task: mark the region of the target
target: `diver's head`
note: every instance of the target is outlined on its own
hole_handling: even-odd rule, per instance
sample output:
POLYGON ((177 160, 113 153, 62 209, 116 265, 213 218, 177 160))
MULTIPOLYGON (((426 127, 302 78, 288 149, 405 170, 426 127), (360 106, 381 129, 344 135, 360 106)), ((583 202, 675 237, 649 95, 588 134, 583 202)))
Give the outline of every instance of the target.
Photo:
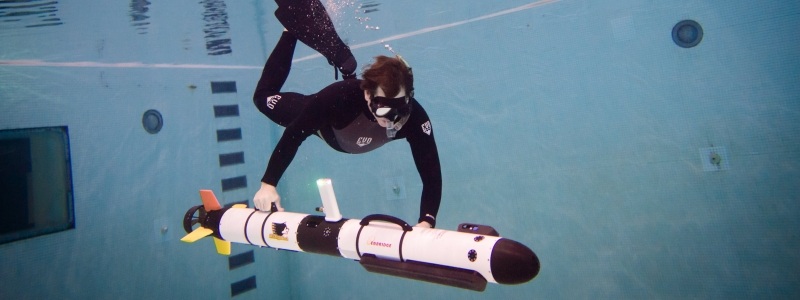
POLYGON ((385 91, 379 86, 374 92, 370 93, 365 90, 365 98, 372 114, 374 115, 380 126, 388 128, 389 127, 402 126, 405 122, 410 114, 411 110, 411 98, 405 93, 405 88, 401 87, 399 92, 393 97, 386 97, 385 91))
POLYGON ((364 91, 365 99, 371 111, 382 127, 393 127, 398 130, 406 122, 411 111, 411 103, 413 100, 413 76, 411 70, 401 57, 394 58, 383 56, 377 56, 373 64, 367 66, 362 76, 362 80, 361 87, 364 91))

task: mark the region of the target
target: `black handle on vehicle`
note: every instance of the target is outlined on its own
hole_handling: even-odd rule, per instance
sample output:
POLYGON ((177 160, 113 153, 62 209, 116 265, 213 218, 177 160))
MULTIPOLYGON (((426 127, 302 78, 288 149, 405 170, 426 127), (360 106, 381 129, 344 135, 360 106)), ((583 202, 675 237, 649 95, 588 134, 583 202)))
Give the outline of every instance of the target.
POLYGON ((374 214, 365 217, 361 220, 360 225, 365 226, 369 225, 370 221, 382 221, 392 223, 398 225, 405 231, 412 231, 413 229, 411 225, 404 221, 396 217, 387 215, 379 214, 374 214))

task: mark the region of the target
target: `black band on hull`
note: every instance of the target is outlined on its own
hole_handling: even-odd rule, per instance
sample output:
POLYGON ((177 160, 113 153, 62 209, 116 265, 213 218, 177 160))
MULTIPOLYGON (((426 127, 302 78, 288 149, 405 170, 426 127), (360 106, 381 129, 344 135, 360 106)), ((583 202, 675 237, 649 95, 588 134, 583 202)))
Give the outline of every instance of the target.
MULTIPOLYGON (((270 216, 272 216, 272 212, 269 212, 269 214, 264 220, 261 226, 261 231, 260 229, 261 235, 262 241, 263 241, 265 245, 269 245, 267 242, 267 237, 265 233, 266 225, 270 216)), ((274 203, 273 204, 274 206, 274 203)))
POLYGON ((338 246, 338 237, 342 226, 349 219, 342 219, 337 222, 330 222, 326 221, 324 216, 307 215, 301 222, 297 231, 297 239, 298 245, 304 252, 308 252, 336 256, 341 256, 338 246))
POLYGON ((212 229, 213 233, 213 236, 218 238, 223 239, 220 234, 219 226, 222 217, 229 208, 221 208, 223 209, 206 212, 205 219, 201 219, 200 222, 201 226, 207 228, 212 229))
POLYGON ((251 218, 257 211, 255 209, 254 211, 249 214, 251 215, 248 215, 247 219, 245 222, 245 226, 243 227, 243 231, 245 239, 246 239, 249 244, 254 245, 250 239, 249 239, 247 230, 249 222, 251 218))

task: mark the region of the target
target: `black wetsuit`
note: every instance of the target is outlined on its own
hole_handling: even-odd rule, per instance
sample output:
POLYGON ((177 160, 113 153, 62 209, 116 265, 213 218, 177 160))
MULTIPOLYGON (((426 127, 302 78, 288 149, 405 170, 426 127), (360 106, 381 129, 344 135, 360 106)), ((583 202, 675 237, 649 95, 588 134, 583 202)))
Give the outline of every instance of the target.
POLYGON ((440 164, 430 121, 424 109, 414 99, 410 117, 393 139, 387 137, 386 128, 380 126, 369 109, 358 79, 350 79, 336 82, 311 95, 280 91, 289 73, 294 50, 297 40, 291 33, 284 32, 266 63, 254 95, 254 103, 262 113, 278 124, 286 128, 271 156, 262 182, 275 186, 293 159, 301 143, 311 135, 317 135, 324 139, 326 143, 336 150, 347 153, 364 153, 375 149, 393 140, 406 139, 410 146, 413 158, 423 184, 421 199, 419 221, 426 221, 434 225, 441 199, 442 183, 440 164))

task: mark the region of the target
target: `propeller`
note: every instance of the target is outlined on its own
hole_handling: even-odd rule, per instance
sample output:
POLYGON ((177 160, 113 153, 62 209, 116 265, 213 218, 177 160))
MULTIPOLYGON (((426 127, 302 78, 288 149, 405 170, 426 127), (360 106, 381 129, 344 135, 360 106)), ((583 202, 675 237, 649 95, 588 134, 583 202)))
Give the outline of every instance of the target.
MULTIPOLYGON (((180 240, 184 242, 192 243, 205 237, 214 234, 213 230, 209 228, 203 227, 203 221, 206 217, 207 213, 210 212, 222 209, 222 207, 212 191, 210 190, 200 190, 200 195, 203 205, 192 207, 185 216, 184 221, 184 229, 189 233, 180 240), (200 226, 192 231, 192 227, 196 224, 200 224, 200 226), (194 216, 196 212, 199 213, 197 217, 194 216)), ((218 253, 222 255, 230 255, 231 251, 231 243, 216 237, 213 237, 215 246, 218 253)), ((246 204, 235 204, 233 208, 246 208, 246 204)))

